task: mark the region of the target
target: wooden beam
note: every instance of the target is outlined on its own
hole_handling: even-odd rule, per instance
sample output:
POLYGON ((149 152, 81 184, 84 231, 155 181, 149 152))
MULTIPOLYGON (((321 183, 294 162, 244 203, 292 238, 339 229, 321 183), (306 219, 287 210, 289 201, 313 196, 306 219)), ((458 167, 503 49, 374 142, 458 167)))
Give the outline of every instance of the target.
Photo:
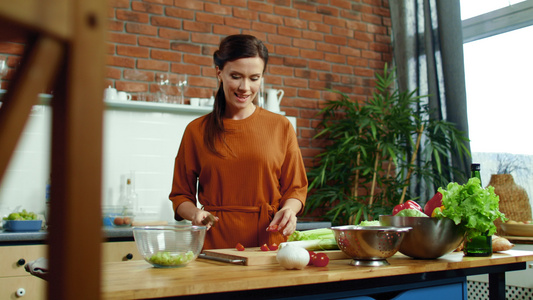
POLYGON ((96 300, 100 298, 102 224, 101 217, 101 193, 103 113, 104 107, 103 96, 105 65, 106 0, 78 0, 69 15, 73 20, 73 35, 67 52, 65 69, 54 90, 54 98, 52 102, 52 165, 51 204, 49 232, 50 281, 48 287, 48 299, 79 299, 96 300))
POLYGON ((52 146, 51 169, 52 178, 50 219, 48 236, 50 273, 47 295, 48 299, 68 300, 73 299, 97 300, 101 298, 100 292, 102 227, 101 218, 101 192, 103 109, 102 95, 105 73, 105 41, 107 4, 106 0, 0 0, 0 25, 8 26, 0 30, 0 40, 24 35, 32 37, 29 54, 23 56, 22 64, 10 86, 0 110, 0 180, 6 169, 33 104, 37 101, 37 95, 48 87, 51 81, 55 81, 54 96, 52 103, 52 146), (54 74, 60 65, 59 77, 54 74))

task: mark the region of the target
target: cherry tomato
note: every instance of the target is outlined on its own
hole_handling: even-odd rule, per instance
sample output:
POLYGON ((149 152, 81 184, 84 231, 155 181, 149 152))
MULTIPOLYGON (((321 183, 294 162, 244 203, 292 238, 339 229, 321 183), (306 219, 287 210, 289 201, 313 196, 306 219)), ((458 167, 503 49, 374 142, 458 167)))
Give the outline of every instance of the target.
POLYGON ((261 251, 269 251, 269 248, 267 244, 264 244, 260 247, 261 251))
POLYGON ((274 224, 275 225, 271 225, 267 227, 267 231, 273 232, 278 231, 278 225, 274 224))
POLYGON ((324 267, 328 265, 329 261, 329 257, 324 253, 318 253, 317 252, 316 257, 313 262, 313 266, 314 265, 318 267, 324 267))
POLYGON ((278 250, 278 245, 275 243, 273 244, 269 246, 268 245, 269 250, 274 251, 278 250))
POLYGON ((309 266, 313 265, 315 258, 316 260, 316 255, 317 255, 314 251, 308 250, 310 258, 308 265, 309 266))
POLYGON ((245 247, 240 243, 239 242, 236 246, 236 249, 239 251, 244 251, 245 249, 245 247))

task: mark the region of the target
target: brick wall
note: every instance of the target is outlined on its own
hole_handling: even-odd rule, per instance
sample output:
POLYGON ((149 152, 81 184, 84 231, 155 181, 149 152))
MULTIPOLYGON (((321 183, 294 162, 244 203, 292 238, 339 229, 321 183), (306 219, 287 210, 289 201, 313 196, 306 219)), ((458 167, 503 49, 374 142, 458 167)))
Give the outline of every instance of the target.
MULTIPOLYGON (((239 33, 252 34, 264 41, 270 52, 270 58, 264 85, 283 89, 285 93, 281 106, 287 115, 297 117, 299 143, 307 166, 311 166, 313 157, 321 151, 321 141, 312 140, 318 122, 316 115, 323 100, 335 96, 324 89, 329 88, 343 91, 359 101, 370 95, 374 72, 392 60, 388 0, 205 0, 201 1, 187 0, 110 0, 107 69, 106 84, 134 94, 157 91, 155 76, 156 72, 188 73, 190 86, 186 97, 210 97, 217 85, 212 58, 212 54, 223 36, 239 33)), ((16 55, 21 53, 23 41, 0 44, 0 53, 10 54, 9 63, 12 68, 16 66, 18 61, 16 55)))

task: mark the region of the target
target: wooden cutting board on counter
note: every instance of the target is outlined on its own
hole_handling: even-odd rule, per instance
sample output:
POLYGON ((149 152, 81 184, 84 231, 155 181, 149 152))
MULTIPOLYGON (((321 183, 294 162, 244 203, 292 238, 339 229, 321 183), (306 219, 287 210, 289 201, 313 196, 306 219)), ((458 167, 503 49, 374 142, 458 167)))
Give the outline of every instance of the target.
MULTIPOLYGON (((243 251, 239 251, 233 248, 231 249, 212 249, 203 251, 199 258, 211 259, 223 261, 230 263, 239 264, 250 266, 277 264, 276 256, 278 251, 262 251, 258 246, 253 248, 247 248, 243 251)), ((329 250, 325 251, 314 251, 317 253, 323 252, 327 254, 330 260, 343 259, 348 259, 349 257, 340 250, 329 250)))

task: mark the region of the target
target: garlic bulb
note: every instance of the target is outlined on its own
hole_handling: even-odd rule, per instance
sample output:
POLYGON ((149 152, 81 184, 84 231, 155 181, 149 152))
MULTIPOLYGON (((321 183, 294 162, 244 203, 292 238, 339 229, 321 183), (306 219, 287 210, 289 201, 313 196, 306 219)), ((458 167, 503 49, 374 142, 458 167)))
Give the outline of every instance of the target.
POLYGON ((303 269, 309 263, 310 257, 309 253, 306 249, 296 246, 290 244, 285 246, 279 250, 276 257, 279 264, 286 269, 303 269))

